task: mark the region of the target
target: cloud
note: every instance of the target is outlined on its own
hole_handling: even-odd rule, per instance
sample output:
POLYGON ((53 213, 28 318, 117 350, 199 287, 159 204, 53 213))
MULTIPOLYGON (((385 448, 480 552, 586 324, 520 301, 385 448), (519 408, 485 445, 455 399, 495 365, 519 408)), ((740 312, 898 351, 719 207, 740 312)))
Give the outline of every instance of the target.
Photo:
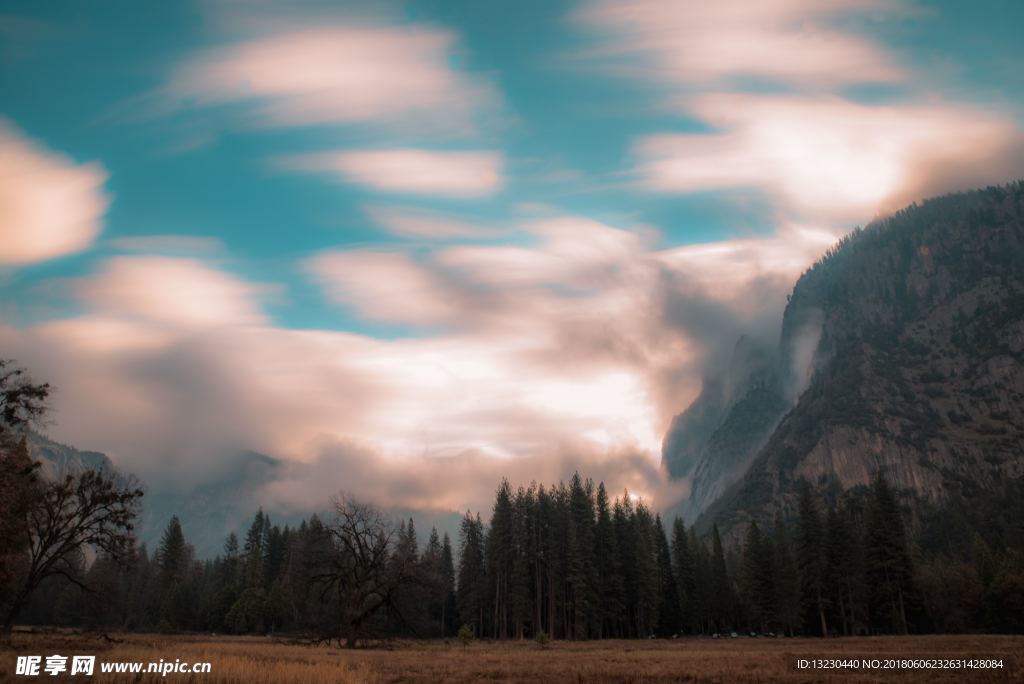
POLYGON ((503 183, 501 154, 493 151, 446 151, 400 148, 384 150, 358 150, 308 154, 281 158, 274 161, 274 166, 282 170, 324 174, 380 192, 389 193, 467 198, 493 195, 503 183))
POLYGON ((0 327, 0 346, 42 378, 55 383, 53 436, 65 442, 108 452, 118 465, 162 486, 191 486, 218 475, 246 448, 288 460, 286 475, 268 488, 260 502, 317 510, 329 494, 345 488, 384 505, 431 508, 485 507, 503 474, 517 483, 566 479, 574 470, 606 481, 615 492, 625 486, 667 507, 686 492, 683 484, 669 483, 659 465, 661 436, 670 419, 698 390, 701 371, 725 339, 777 319, 785 297, 779 283, 801 264, 783 259, 758 259, 794 237, 737 244, 706 268, 710 247, 660 251, 648 231, 608 225, 580 217, 564 216, 525 223, 522 234, 530 238, 511 261, 506 251, 472 253, 446 244, 412 253, 333 249, 304 263, 329 298, 367 318, 423 327, 420 335, 390 339, 326 330, 296 330, 277 327, 260 311, 268 288, 234 276, 210 260, 133 255, 112 258, 73 285, 85 312, 21 329, 0 327))
POLYGON ((497 460, 483 453, 471 450, 448 457, 415 456, 387 459, 347 442, 327 441, 321 447, 316 462, 291 466, 281 479, 270 484, 264 493, 266 504, 304 511, 311 510, 342 490, 383 505, 426 510, 479 511, 486 515, 493 504, 493 492, 502 478, 507 477, 514 487, 529 486, 531 482, 546 486, 567 480, 576 471, 606 485, 611 497, 620 496, 625 489, 657 507, 667 506, 687 495, 686 482, 670 482, 650 458, 634 450, 596 450, 584 441, 568 442, 550 446, 545 452, 514 460, 497 460))
POLYGON ((953 189, 932 181, 946 176, 942 169, 957 169, 957 179, 968 186, 1001 181, 1022 170, 1022 134, 1011 119, 977 109, 959 106, 901 104, 887 105, 863 105, 833 97, 767 96, 756 94, 715 94, 698 96, 686 102, 689 111, 718 129, 712 133, 652 135, 638 141, 634 150, 641 187, 659 192, 690 192, 752 186, 763 190, 787 213, 837 221, 866 221, 879 211, 894 209, 926 193, 953 189))
POLYGON ((820 88, 831 88, 860 83, 889 83, 903 80, 908 76, 877 43, 834 26, 839 20, 854 12, 869 10, 875 17, 908 11, 903 3, 888 3, 877 0, 840 0, 836 2, 817 2, 813 0, 764 0, 754 3, 738 0, 724 0, 712 3, 695 0, 600 0, 585 4, 575 15, 576 22, 599 40, 601 44, 575 56, 621 75, 677 86, 692 85, 719 87, 752 79, 820 88))
POLYGON ((537 247, 497 246, 459 246, 448 248, 438 253, 438 261, 449 268, 495 288, 529 285, 556 285, 579 288, 599 286, 629 264, 629 259, 643 252, 644 238, 631 231, 605 225, 595 221, 578 217, 560 217, 528 223, 524 231, 539 240, 537 247))
POLYGON ((151 256, 123 256, 108 259, 100 273, 79 282, 75 293, 94 309, 117 316, 188 327, 255 325, 265 323, 266 319, 255 303, 261 288, 235 278, 194 259, 151 256))
POLYGON ((12 126, 0 119, 0 265, 20 265, 47 260, 84 250, 91 245, 100 231, 109 200, 102 189, 108 175, 99 164, 77 164, 68 157, 49 151, 40 144, 27 138, 12 126))
POLYGON ((327 252, 318 255, 307 261, 307 269, 333 301, 356 310, 367 319, 400 323, 426 325, 448 322, 458 315, 459 309, 450 299, 441 280, 433 273, 404 254, 355 250, 327 252))
POLYGON ((264 24, 260 36, 198 53, 175 70, 162 96, 173 105, 195 107, 242 103, 252 104, 256 124, 268 126, 296 126, 316 124, 379 125, 434 131, 472 131, 477 112, 493 107, 496 98, 493 89, 482 80, 452 68, 457 42, 453 34, 442 29, 421 26, 381 25, 334 19, 315 25, 298 25, 293 12, 268 35, 264 24))
POLYGON ((418 208, 393 206, 373 205, 363 209, 374 222, 383 227, 390 233, 404 237, 428 239, 481 238, 495 236, 496 231, 476 221, 447 213, 418 208))

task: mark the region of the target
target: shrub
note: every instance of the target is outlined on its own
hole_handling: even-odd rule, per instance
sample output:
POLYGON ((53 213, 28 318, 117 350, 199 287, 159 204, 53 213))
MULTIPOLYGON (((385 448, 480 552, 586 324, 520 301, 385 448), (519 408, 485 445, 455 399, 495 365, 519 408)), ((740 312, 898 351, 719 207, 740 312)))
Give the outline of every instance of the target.
POLYGON ((460 628, 457 635, 463 646, 466 647, 474 640, 474 635, 473 631, 468 625, 464 624, 460 628))
POLYGON ((540 629, 535 636, 534 640, 540 648, 545 649, 547 648, 550 642, 549 636, 547 634, 543 629, 540 629))

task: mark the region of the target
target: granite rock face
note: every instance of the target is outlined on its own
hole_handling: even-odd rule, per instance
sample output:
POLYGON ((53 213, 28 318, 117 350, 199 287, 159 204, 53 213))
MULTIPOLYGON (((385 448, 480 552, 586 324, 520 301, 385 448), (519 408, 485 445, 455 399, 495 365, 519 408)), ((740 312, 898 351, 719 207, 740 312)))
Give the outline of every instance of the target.
POLYGON ((751 519, 769 524, 777 514, 787 518, 794 512, 797 484, 803 479, 825 495, 867 484, 880 470, 899 492, 910 512, 940 505, 951 496, 967 499, 997 492, 1024 474, 1024 183, 946 196, 913 205, 848 236, 798 280, 785 312, 772 380, 734 401, 703 395, 672 426, 684 431, 694 422, 700 429, 666 438, 664 460, 672 475, 694 477, 689 512, 703 511, 702 524, 731 529, 751 519), (754 401, 758 410, 741 416, 742 403, 760 391, 772 396, 754 401), (716 427, 709 432, 697 416, 713 416, 716 427), (732 434, 720 437, 721 449, 710 448, 715 435, 728 430, 732 434), (767 436, 755 439, 770 422, 767 436))

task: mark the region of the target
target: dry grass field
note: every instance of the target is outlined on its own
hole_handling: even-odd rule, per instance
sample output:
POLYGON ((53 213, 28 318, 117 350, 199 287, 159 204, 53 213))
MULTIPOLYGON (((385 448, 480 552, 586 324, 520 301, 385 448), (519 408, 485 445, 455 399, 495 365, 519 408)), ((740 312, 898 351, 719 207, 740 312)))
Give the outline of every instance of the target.
POLYGON ((88 634, 16 633, 10 642, 0 644, 0 681, 61 681, 42 672, 38 677, 15 677, 17 655, 97 655, 96 673, 91 677, 68 677, 67 681, 114 682, 191 682, 207 684, 319 684, 357 682, 527 682, 534 684, 561 682, 850 682, 897 681, 921 682, 1024 681, 1020 655, 1024 652, 1024 637, 994 636, 945 636, 839 639, 826 641, 805 639, 759 639, 650 641, 554 642, 544 649, 531 642, 475 643, 465 647, 454 642, 398 642, 352 651, 332 647, 297 645, 270 638, 211 636, 117 635, 117 644, 88 634), (1004 668, 995 670, 801 671, 795 669, 795 659, 810 657, 849 658, 1003 658, 1004 668), (98 664, 113 661, 173 661, 182 660, 212 662, 211 674, 102 674, 98 664))

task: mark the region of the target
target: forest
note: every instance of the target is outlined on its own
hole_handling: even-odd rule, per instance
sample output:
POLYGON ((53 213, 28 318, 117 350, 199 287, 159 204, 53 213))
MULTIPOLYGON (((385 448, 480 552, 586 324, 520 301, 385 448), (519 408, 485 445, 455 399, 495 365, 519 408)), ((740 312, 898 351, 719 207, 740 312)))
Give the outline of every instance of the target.
POLYGON ((7 361, 0 362, 0 595, 5 635, 15 624, 72 626, 100 630, 292 635, 296 638, 355 646, 367 640, 399 637, 563 640, 670 637, 743 633, 788 636, 1024 631, 1024 560, 1018 499, 949 507, 909 526, 897 494, 881 474, 871 484, 824 499, 803 481, 796 515, 765 530, 748 522, 742 539, 726 545, 716 524, 704 532, 676 517, 669 525, 641 499, 626 492, 612 499, 604 485, 575 473, 568 483, 512 487, 506 479, 498 485, 487 525, 479 513, 466 512, 456 541, 432 529, 422 544, 412 519, 396 521, 370 503, 339 493, 324 516, 314 514, 296 527, 275 525, 261 509, 242 538, 230 532, 218 557, 198 559, 177 516, 170 519, 156 549, 137 544, 133 530, 145 494, 135 479, 107 470, 78 470, 53 479, 41 476, 26 447, 25 428, 45 412, 49 385, 32 383, 21 369, 7 361), (1005 523, 991 534, 980 534, 993 519, 1005 523))
POLYGON ((768 635, 844 635, 947 631, 1022 631, 1024 575, 1018 554, 997 554, 977 539, 973 562, 915 557, 893 490, 879 477, 870 490, 834 506, 823 505, 805 487, 797 520, 766 531, 751 523, 741 545, 727 550, 715 526, 706 540, 677 517, 666 529, 661 517, 627 492, 611 501, 604 486, 576 475, 566 484, 512 488, 506 480, 498 486, 489 524, 467 511, 456 543, 432 529, 422 544, 411 519, 395 523, 370 505, 339 496, 330 520, 314 515, 296 527, 275 525, 261 510, 242 538, 230 533, 220 556, 211 560, 196 559, 177 518, 172 518, 153 554, 141 545, 123 562, 101 553, 77 578, 54 577, 36 595, 22 617, 22 622, 118 630, 252 634, 282 633, 355 645, 361 640, 395 637, 448 638, 468 629, 478 639, 582 639, 670 637, 738 632, 768 635))

